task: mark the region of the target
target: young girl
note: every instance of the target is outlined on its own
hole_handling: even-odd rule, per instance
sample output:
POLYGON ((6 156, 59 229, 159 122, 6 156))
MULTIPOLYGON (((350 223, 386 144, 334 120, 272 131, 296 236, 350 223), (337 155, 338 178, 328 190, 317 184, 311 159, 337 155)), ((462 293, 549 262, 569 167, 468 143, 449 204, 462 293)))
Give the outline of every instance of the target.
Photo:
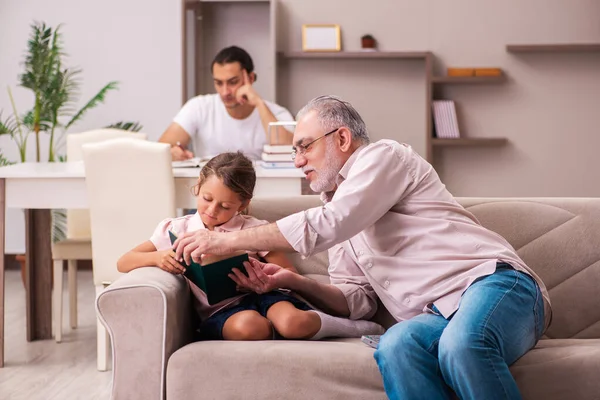
MULTIPOLYGON (((174 274, 183 274, 185 268, 175 260, 168 232, 172 231, 178 235, 201 229, 221 231, 235 231, 269 223, 241 213, 249 206, 256 180, 255 171, 252 162, 242 152, 221 154, 211 159, 201 170, 198 182, 194 189, 197 200, 197 213, 182 217, 165 219, 158 225, 150 239, 134 248, 119 259, 117 265, 119 272, 127 272, 140 267, 155 266, 174 274)), ((189 281, 191 290, 196 300, 196 308, 200 317, 200 338, 208 340, 262 340, 274 338, 299 339, 318 339, 329 336, 346 337, 359 337, 363 334, 373 334, 382 333, 383 329, 377 324, 367 321, 353 321, 328 315, 314 310, 306 303, 288 293, 277 291, 262 294, 244 293, 213 305, 209 304, 203 291, 189 281)), ((297 272, 283 253, 273 252, 248 253, 249 257, 260 258, 292 271, 297 272)))

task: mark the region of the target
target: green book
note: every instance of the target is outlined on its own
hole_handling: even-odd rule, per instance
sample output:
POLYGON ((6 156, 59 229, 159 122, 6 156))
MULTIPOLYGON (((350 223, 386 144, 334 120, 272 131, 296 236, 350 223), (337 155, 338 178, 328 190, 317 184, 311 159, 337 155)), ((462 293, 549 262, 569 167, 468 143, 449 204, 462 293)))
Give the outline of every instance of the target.
MULTIPOLYGON (((186 268, 184 275, 197 286, 206 293, 209 305, 212 305, 224 300, 240 294, 236 289, 236 283, 228 276, 232 271, 233 268, 237 268, 247 276, 243 262, 249 260, 247 253, 243 253, 235 256, 212 261, 216 258, 208 259, 201 265, 193 261, 188 265, 183 264, 186 268)), ((170 242, 173 244, 177 238, 173 232, 169 231, 170 242)))

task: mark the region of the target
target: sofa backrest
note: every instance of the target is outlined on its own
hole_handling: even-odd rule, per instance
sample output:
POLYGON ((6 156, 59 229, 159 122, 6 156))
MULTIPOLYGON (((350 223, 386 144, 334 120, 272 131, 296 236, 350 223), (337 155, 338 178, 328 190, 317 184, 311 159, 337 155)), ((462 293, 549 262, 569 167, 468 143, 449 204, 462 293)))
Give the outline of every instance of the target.
MULTIPOLYGON (((458 198, 459 203, 474 214, 481 224, 506 238, 522 258, 544 281, 550 294, 553 311, 553 321, 545 336, 552 338, 600 338, 600 292, 600 199, 582 198, 458 198)), ((318 196, 299 196, 288 198, 253 200, 249 212, 258 218, 273 221, 295 212, 322 205, 318 196)), ((327 254, 324 252, 304 260, 297 253, 290 257, 302 274, 327 274, 327 254)))

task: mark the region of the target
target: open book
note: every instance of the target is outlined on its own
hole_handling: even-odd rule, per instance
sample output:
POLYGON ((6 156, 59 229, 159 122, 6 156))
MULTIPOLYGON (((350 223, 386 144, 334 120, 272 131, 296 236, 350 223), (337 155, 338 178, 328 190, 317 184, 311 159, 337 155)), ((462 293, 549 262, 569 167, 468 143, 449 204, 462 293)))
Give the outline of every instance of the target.
MULTIPOLYGON (((236 283, 227 275, 232 273, 232 269, 236 268, 246 275, 247 275, 243 262, 249 260, 247 253, 231 256, 210 256, 205 258, 201 265, 193 261, 190 265, 185 265, 186 271, 184 275, 206 294, 208 302, 211 305, 240 294, 236 289, 236 283)), ((172 245, 178 237, 173 232, 169 231, 169 236, 172 245)))
POLYGON ((185 160, 175 161, 172 161, 172 168, 198 168, 203 166, 210 158, 205 158, 196 157, 185 160))

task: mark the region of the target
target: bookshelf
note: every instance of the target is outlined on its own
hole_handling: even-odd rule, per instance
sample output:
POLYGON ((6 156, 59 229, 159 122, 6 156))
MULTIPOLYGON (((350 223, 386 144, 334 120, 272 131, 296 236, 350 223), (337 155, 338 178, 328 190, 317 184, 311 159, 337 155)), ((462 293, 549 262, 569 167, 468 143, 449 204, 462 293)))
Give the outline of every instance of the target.
POLYGON ((424 59, 432 54, 430 52, 418 51, 402 51, 398 52, 376 51, 369 51, 347 52, 340 52, 279 52, 278 55, 281 59, 367 59, 416 59, 414 60, 424 59))
POLYGON ((510 44, 506 46, 506 51, 510 53, 600 53, 600 43, 564 43, 562 44, 510 44))
POLYGON ((431 82, 434 84, 487 84, 502 83, 506 81, 506 76, 503 74, 499 76, 475 76, 459 77, 453 76, 436 76, 432 77, 431 82))
POLYGON ((432 145, 435 147, 498 147, 506 145, 509 141, 505 138, 466 138, 448 139, 432 138, 432 145))
POLYGON ((428 114, 429 118, 426 157, 429 162, 433 163, 434 154, 433 149, 443 149, 449 147, 464 147, 468 148, 483 147, 500 147, 506 145, 509 141, 505 138, 490 138, 482 137, 466 138, 462 137, 458 138, 439 138, 433 137, 433 119, 432 102, 437 99, 441 99, 445 98, 442 91, 443 86, 448 85, 476 85, 499 84, 506 82, 507 79, 504 73, 498 76, 434 76, 429 70, 430 74, 428 89, 428 114))

